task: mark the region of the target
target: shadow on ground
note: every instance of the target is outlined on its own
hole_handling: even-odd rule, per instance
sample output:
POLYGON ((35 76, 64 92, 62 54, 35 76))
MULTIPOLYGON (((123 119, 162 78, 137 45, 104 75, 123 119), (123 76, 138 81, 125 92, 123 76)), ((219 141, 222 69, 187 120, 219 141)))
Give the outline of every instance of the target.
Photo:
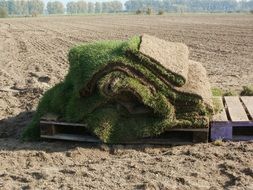
POLYGON ((15 116, 10 117, 0 120, 0 138, 20 138, 22 132, 25 127, 31 120, 35 112, 31 111, 25 111, 27 112, 22 112, 15 116))
POLYGON ((52 152, 63 152, 77 147, 86 148, 92 148, 109 151, 112 155, 115 150, 121 148, 125 149, 138 150, 142 151, 146 148, 173 147, 169 145, 164 146, 160 145, 108 145, 101 143, 94 143, 76 142, 72 141, 54 140, 42 139, 38 141, 28 141, 26 142, 21 139, 22 132, 26 126, 31 121, 33 116, 35 112, 33 111, 26 111, 28 112, 23 112, 15 116, 7 118, 0 120, 0 150, 16 151, 21 150, 27 150, 44 151, 49 153, 52 152))

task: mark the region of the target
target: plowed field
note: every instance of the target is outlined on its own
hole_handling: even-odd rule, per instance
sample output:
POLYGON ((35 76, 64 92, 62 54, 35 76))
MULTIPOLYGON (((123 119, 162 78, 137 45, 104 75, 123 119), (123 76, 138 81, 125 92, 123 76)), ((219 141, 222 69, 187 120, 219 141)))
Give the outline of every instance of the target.
POLYGON ((88 189, 92 188, 101 189, 159 189, 238 189, 253 188, 253 160, 252 143, 225 143, 221 146, 215 146, 211 144, 203 144, 165 149, 142 148, 135 150, 118 147, 114 149, 102 150, 97 147, 87 147, 77 148, 65 143, 54 144, 37 142, 33 143, 22 143, 17 139, 24 126, 29 122, 40 98, 46 90, 62 80, 68 71, 67 53, 70 48, 76 44, 100 40, 121 39, 126 39, 134 35, 145 33, 173 42, 182 42, 188 45, 190 52, 190 59, 202 62, 208 73, 212 86, 227 89, 239 90, 245 85, 253 84, 253 15, 203 15, 175 15, 153 16, 137 15, 73 16, 0 19, 0 160, 0 189, 41 189, 88 189))

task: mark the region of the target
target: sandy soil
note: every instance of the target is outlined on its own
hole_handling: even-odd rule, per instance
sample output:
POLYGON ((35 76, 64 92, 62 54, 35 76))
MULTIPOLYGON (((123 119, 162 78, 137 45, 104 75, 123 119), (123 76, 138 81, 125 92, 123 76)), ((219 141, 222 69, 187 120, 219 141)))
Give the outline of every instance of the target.
POLYGON ((159 148, 145 147, 130 149, 122 147, 111 148, 86 146, 81 144, 55 143, 38 142, 34 143, 22 143, 17 140, 23 128, 30 120, 40 98, 46 90, 63 79, 68 70, 67 53, 69 49, 76 44, 104 39, 126 39, 134 35, 147 33, 169 41, 186 43, 190 49, 190 59, 202 62, 208 73, 212 86, 238 90, 244 85, 253 84, 253 17, 249 15, 219 15, 147 16, 121 15, 123 16, 89 16, 55 17, 0 19, 0 189, 12 189, 56 188, 71 189, 93 188, 116 189, 153 189, 157 188, 172 189, 189 189, 190 185, 194 189, 252 189, 253 179, 252 169, 253 143, 225 143, 221 146, 215 146, 211 144, 202 144, 169 148, 159 148))
POLYGON ((212 189, 242 189, 253 190, 253 142, 243 143, 223 143, 220 147, 213 144, 198 144, 193 146, 161 147, 139 146, 131 147, 115 146, 111 147, 103 146, 96 146, 80 144, 68 144, 59 142, 21 143, 16 140, 10 139, 0 139, 0 189, 69 189, 173 189, 199 189, 203 190, 212 189))

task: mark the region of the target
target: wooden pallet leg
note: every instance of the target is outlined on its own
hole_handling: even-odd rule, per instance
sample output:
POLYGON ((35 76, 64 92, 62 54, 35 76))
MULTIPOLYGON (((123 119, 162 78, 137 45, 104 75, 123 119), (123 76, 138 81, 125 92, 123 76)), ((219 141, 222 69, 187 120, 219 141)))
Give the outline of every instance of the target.
POLYGON ((203 142, 204 143, 208 142, 208 131, 194 131, 193 134, 193 140, 192 138, 193 143, 199 143, 203 142))
POLYGON ((56 129, 55 125, 51 124, 50 125, 48 124, 40 124, 41 135, 55 135, 56 131, 56 129))
POLYGON ((230 140, 233 138, 232 135, 232 131, 233 129, 231 125, 227 123, 221 124, 223 123, 218 124, 216 123, 212 123, 211 126, 211 136, 210 134, 211 141, 214 141, 219 139, 230 140))

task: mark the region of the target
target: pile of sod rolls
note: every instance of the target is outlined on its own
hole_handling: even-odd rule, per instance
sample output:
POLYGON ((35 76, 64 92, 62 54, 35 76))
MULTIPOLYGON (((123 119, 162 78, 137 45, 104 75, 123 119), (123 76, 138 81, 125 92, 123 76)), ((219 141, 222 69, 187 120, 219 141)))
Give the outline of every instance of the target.
POLYGON ((105 41, 80 45, 71 49, 69 53, 69 58, 70 68, 65 80, 54 87, 45 93, 38 106, 37 111, 32 121, 27 127, 23 134, 23 139, 36 139, 40 137, 39 122, 40 118, 46 114, 54 114, 59 115, 61 121, 82 123, 86 123, 89 131, 98 137, 104 142, 109 143, 117 143, 133 141, 139 138, 150 137, 156 136, 173 127, 192 128, 201 128, 208 127, 209 117, 212 112, 212 106, 210 86, 205 70, 201 64, 194 61, 189 60, 188 55, 189 54, 187 46, 183 44, 167 42, 158 38, 144 34, 142 36, 134 37, 128 41, 105 41))

